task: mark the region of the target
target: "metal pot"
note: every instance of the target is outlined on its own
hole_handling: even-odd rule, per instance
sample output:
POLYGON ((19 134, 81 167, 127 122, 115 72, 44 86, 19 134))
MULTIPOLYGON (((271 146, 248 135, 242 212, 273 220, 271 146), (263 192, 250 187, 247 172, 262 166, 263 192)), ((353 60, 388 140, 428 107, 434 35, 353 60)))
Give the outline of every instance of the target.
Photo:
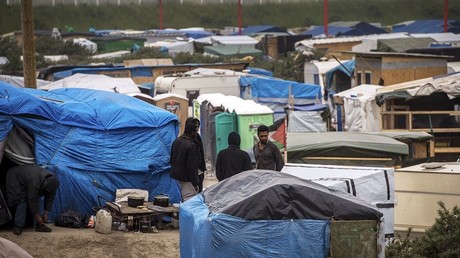
POLYGON ((154 197, 154 201, 153 204, 156 205, 163 207, 168 207, 169 205, 169 196, 165 195, 158 195, 154 197))
POLYGON ((142 206, 144 203, 144 197, 140 196, 128 196, 128 206, 133 207, 142 206))

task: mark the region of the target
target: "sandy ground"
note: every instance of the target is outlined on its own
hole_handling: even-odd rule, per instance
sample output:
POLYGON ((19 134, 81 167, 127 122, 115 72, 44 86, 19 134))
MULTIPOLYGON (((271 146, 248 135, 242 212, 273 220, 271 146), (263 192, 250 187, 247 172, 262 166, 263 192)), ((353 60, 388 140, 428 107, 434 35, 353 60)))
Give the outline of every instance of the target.
MULTIPOLYGON (((59 227, 50 224, 49 226, 54 230, 50 233, 43 233, 35 232, 33 228, 26 228, 21 236, 17 236, 12 233, 12 228, 0 228, 0 237, 7 239, 17 244, 34 257, 38 258, 85 257, 118 257, 122 258, 137 257, 180 257, 179 233, 179 229, 167 229, 161 230, 157 233, 140 233, 131 231, 127 232, 112 230, 111 234, 102 234, 97 232, 93 229, 74 229, 59 227)), ((207 187, 217 182, 215 177, 207 175, 203 187, 207 187)))

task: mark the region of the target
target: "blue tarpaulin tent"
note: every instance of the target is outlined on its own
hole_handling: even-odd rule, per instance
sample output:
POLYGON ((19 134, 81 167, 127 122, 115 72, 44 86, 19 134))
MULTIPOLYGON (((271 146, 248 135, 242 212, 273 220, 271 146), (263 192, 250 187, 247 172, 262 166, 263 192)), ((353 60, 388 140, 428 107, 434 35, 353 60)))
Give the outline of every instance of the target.
POLYGON ((16 87, 0 82, 0 141, 5 139, 14 126, 21 127, 33 137, 35 144, 35 156, 36 164, 45 167, 56 174, 61 183, 56 198, 51 218, 68 209, 76 210, 88 214, 93 214, 92 207, 96 206, 98 196, 102 196, 109 200, 114 200, 116 190, 130 188, 148 190, 150 200, 157 194, 169 194, 171 202, 180 202, 180 192, 176 182, 168 176, 170 148, 178 132, 178 119, 176 115, 137 99, 125 95, 108 92, 86 89, 69 88, 46 91, 16 87))
POLYGON ((294 101, 294 105, 298 105, 319 104, 321 99, 321 88, 319 85, 315 85, 283 80, 274 78, 266 77, 245 76, 241 76, 239 82, 241 90, 241 97, 244 99, 251 99, 258 103, 269 106, 274 112, 275 120, 284 115, 284 107, 289 104, 289 93, 291 93, 294 101))
POLYGON ((181 204, 179 209, 180 249, 181 257, 328 257, 331 235, 330 231, 332 218, 337 221, 356 221, 365 220, 380 221, 383 215, 369 204, 351 195, 333 191, 319 184, 281 172, 264 170, 243 171, 206 189, 200 194, 181 204))

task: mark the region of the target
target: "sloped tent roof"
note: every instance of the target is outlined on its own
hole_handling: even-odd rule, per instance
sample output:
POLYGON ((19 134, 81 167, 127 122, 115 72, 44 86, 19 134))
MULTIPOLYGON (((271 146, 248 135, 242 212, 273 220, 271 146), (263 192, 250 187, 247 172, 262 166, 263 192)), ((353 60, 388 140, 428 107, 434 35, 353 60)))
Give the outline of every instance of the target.
POLYGON ((243 172, 208 188, 203 193, 204 199, 211 213, 223 213, 245 219, 252 220, 316 219, 321 220, 328 220, 332 218, 336 220, 379 220, 383 215, 374 209, 369 204, 350 195, 333 192, 326 187, 288 174, 265 170, 254 170, 243 172))
POLYGON ((134 82, 131 78, 114 78, 106 75, 98 74, 82 74, 78 73, 62 79, 37 88, 44 90, 53 90, 63 88, 82 88, 100 90, 124 94, 143 100, 149 103, 153 104, 153 98, 149 95, 142 93, 139 88, 134 82))
POLYGON ((382 52, 405 52, 410 49, 423 48, 429 47, 430 42, 437 42, 433 38, 427 37, 423 38, 405 38, 383 39, 379 39, 377 42, 377 51, 382 52))
POLYGON ((179 202, 181 198, 177 183, 168 176, 170 148, 178 132, 177 116, 147 103, 121 94, 85 89, 58 89, 50 92, 33 89, 20 89, 5 83, 0 83, 0 140, 4 140, 15 125, 23 128, 33 136, 35 143, 35 154, 36 164, 43 166, 55 173, 61 182, 52 212, 51 218, 68 209, 72 209, 88 214, 92 213, 92 207, 97 206, 97 196, 101 196, 114 201, 115 190, 121 188, 136 188, 149 190, 150 196, 163 193, 169 194, 172 202, 179 202))
POLYGON ((460 97, 460 72, 445 75, 426 78, 392 85, 386 86, 378 90, 376 96, 377 103, 380 105, 387 99, 403 98, 408 99, 415 97, 428 96, 435 92, 445 92, 450 99, 460 97))
POLYGON ((221 45, 217 46, 204 46, 204 53, 206 54, 210 54, 218 56, 222 56, 226 57, 229 56, 242 57, 251 56, 256 57, 260 57, 263 55, 263 51, 259 50, 252 46, 244 45, 221 45))
MULTIPOLYGON (((286 29, 283 29, 279 27, 270 25, 258 25, 254 26, 249 26, 245 28, 242 30, 242 34, 248 35, 249 34, 255 34, 265 32, 282 32, 286 33, 287 32, 286 29)), ((237 34, 236 32, 235 34, 237 34)))
MULTIPOLYGON (((288 162, 295 163, 308 163, 302 158, 307 157, 347 157, 386 158, 390 157, 394 159, 407 156, 409 153, 408 146, 404 143, 398 141, 389 137, 363 133, 341 132, 324 132, 320 133, 287 133, 288 162)), ((343 161, 337 160, 330 160, 329 164, 339 164, 343 161)), ((383 165, 394 165, 395 160, 390 161, 381 161, 388 163, 383 165)))
MULTIPOLYGON (((375 26, 365 22, 334 22, 329 24, 328 29, 328 34, 336 36, 357 36, 388 33, 383 29, 375 26)), ((324 34, 324 26, 314 26, 316 27, 308 31, 301 33, 304 34, 308 34, 316 36, 324 34)))
MULTIPOLYGON (((438 33, 444 31, 444 21, 440 19, 434 19, 432 20, 419 20, 408 23, 409 24, 395 25, 393 27, 393 32, 398 32, 421 33, 438 33)), ((448 20, 448 32, 456 33, 460 33, 460 21, 454 20, 448 20)))
POLYGON ((380 220, 383 214, 373 208, 369 204, 350 195, 330 190, 325 187, 291 175, 274 171, 262 170, 252 170, 240 173, 208 188, 201 194, 181 204, 179 213, 181 222, 180 233, 181 241, 180 246, 181 256, 212 257, 218 257, 224 255, 228 257, 306 257, 327 257, 330 241, 329 225, 332 218, 340 220, 380 220))
POLYGON ((241 76, 239 82, 241 89, 241 97, 244 99, 251 99, 258 103, 259 103, 269 106, 275 113, 275 121, 277 119, 276 115, 284 115, 284 107, 288 104, 289 92, 294 98, 294 105, 300 105, 319 104, 321 97, 321 87, 318 85, 308 84, 268 77, 245 76, 241 76))

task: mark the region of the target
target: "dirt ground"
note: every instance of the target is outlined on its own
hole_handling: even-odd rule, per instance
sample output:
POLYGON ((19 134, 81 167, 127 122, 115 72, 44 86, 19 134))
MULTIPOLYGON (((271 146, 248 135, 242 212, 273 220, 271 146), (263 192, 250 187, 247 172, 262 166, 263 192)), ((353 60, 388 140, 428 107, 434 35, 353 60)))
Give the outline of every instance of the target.
MULTIPOLYGON (((0 228, 0 237, 7 239, 17 244, 34 257, 39 258, 53 258, 70 257, 75 258, 82 257, 116 257, 125 258, 150 257, 154 258, 159 257, 180 257, 179 229, 169 229, 159 230, 158 233, 140 233, 131 231, 127 232, 112 230, 111 234, 102 234, 97 232, 93 229, 75 229, 59 227, 50 224, 48 225, 54 230, 50 233, 43 233, 35 232, 33 228, 28 228, 23 231, 22 235, 17 236, 12 233, 12 228, 0 228)), ((207 187, 217 182, 216 177, 207 175, 203 187, 207 187)))

